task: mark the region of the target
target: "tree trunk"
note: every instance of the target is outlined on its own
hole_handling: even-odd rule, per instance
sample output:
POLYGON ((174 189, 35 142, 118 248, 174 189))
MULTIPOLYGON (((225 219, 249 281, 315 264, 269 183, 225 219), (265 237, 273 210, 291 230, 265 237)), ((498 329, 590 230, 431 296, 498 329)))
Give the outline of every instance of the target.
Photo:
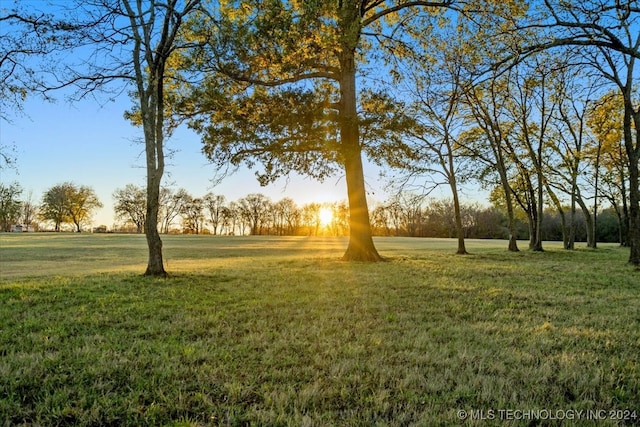
POLYGON ((587 241, 587 247, 591 248, 595 248, 595 236, 594 229, 593 218, 581 196, 577 196, 576 200, 581 208, 582 211, 585 218, 586 225, 587 241))
POLYGON ((536 228, 535 244, 533 250, 536 251, 543 251, 542 238, 542 224, 544 213, 544 191, 543 193, 544 180, 542 166, 542 142, 540 142, 538 148, 538 156, 535 162, 537 170, 537 181, 538 185, 537 192, 537 205, 536 228))
POLYGON ((376 250, 373 242, 368 209, 359 135, 359 127, 357 114, 355 50, 342 51, 340 60, 341 70, 340 86, 341 94, 341 100, 339 113, 341 146, 341 153, 344 164, 350 215, 349 219, 350 231, 348 248, 341 259, 349 261, 363 261, 374 262, 383 260, 376 250))
POLYGON ((625 224, 620 208, 617 204, 613 205, 618 221, 618 226, 619 226, 618 230, 619 240, 620 246, 625 246, 623 245, 624 237, 622 236, 626 236, 626 231, 625 224))
POLYGON ((146 218, 144 227, 148 248, 148 264, 145 273, 146 276, 153 276, 166 277, 167 275, 163 264, 162 243, 157 226, 158 222, 159 202, 160 184, 162 176, 162 171, 159 171, 156 165, 155 155, 149 153, 150 148, 154 154, 156 145, 154 140, 153 147, 147 140, 147 195, 146 218))
POLYGON ((596 249, 597 247, 598 233, 598 220, 597 218, 599 205, 598 202, 599 193, 598 195, 599 187, 599 172, 600 164, 601 150, 602 146, 599 141, 596 154, 595 165, 594 190, 594 197, 593 218, 594 242, 593 248, 596 249))
POLYGON ((537 199, 535 191, 533 188, 531 181, 527 178, 527 184, 529 188, 527 190, 529 196, 527 201, 528 205, 526 211, 528 219, 529 231, 529 250, 537 251, 539 231, 538 228, 539 223, 538 218, 538 209, 536 199, 537 199))
POLYGON ((513 252, 519 252, 519 249, 517 245, 516 224, 511 188, 509 184, 503 157, 501 154, 500 147, 496 147, 497 149, 496 155, 497 161, 497 165, 503 190, 505 197, 505 202, 507 211, 509 238, 508 247, 508 251, 513 252))
POLYGON ((455 216, 458 246, 456 254, 463 255, 469 254, 468 253, 465 246, 464 231, 461 215, 460 208, 460 204, 458 198, 457 191, 453 193, 454 203, 455 216))
POLYGON ((449 164, 448 177, 449 182, 452 193, 454 205, 454 210, 456 230, 457 234, 458 246, 456 254, 463 255, 469 254, 466 250, 465 243, 464 229, 462 223, 461 210, 457 188, 457 183, 455 173, 454 161, 451 144, 448 144, 448 160, 449 164))
POLYGON ((575 249, 576 219, 576 201, 575 194, 577 187, 574 185, 572 185, 572 191, 571 198, 570 211, 569 232, 568 245, 567 249, 575 249))
MULTIPOLYGON (((150 276, 166 277, 167 273, 164 268, 163 262, 162 243, 158 230, 158 219, 160 200, 160 189, 161 181, 164 171, 164 160, 163 141, 164 137, 163 118, 163 108, 164 104, 162 79, 157 77, 150 85, 150 94, 146 101, 141 103, 141 111, 145 120, 143 120, 147 166, 147 198, 145 232, 149 252, 148 263, 145 275, 150 276)), ((159 76, 164 75, 158 71, 159 76)))
MULTIPOLYGON (((566 216, 561 203, 559 199, 549 184, 545 180, 545 187, 549 195, 559 214, 561 219, 561 223, 563 240, 563 249, 574 249, 573 242, 570 238, 570 233, 567 225, 566 216)), ((573 218, 571 223, 573 224, 573 218)))
POLYGON ((537 233, 536 226, 537 222, 535 219, 535 214, 531 208, 526 212, 527 214, 529 234, 529 242, 528 246, 531 251, 535 248, 535 240, 537 233))
POLYGON ((630 249, 629 263, 640 267, 640 190, 639 186, 640 182, 639 175, 640 151, 640 109, 637 113, 633 107, 630 93, 625 98, 624 133, 625 145, 629 166, 629 224, 628 237, 630 249), (632 125, 632 118, 635 125, 635 145, 633 140, 632 125))

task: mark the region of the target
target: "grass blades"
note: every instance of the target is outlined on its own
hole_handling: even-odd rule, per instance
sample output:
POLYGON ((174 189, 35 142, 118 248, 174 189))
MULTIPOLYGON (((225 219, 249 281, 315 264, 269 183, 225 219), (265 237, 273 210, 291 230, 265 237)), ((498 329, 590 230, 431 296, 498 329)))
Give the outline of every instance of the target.
MULTIPOLYGON (((640 410, 640 291, 638 273, 626 264, 627 251, 613 246, 568 252, 550 244, 546 253, 507 253, 502 242, 470 241, 471 256, 453 256, 456 242, 418 239, 378 239, 377 246, 390 261, 376 264, 346 263, 338 260, 346 243, 343 239, 203 238, 172 236, 164 241, 172 277, 166 280, 141 277, 145 243, 134 236, 50 236, 41 240, 0 236, 0 419, 7 425, 441 425, 460 424, 459 411, 540 410, 636 410, 640 410), (38 270, 40 260, 51 261, 53 246, 64 259, 76 258, 68 274, 54 262, 38 270)), ((505 420, 496 415, 495 420, 464 419, 465 425, 561 425, 561 420, 505 420)), ((630 425, 640 423, 629 411, 625 420, 582 420, 579 425, 630 425)))

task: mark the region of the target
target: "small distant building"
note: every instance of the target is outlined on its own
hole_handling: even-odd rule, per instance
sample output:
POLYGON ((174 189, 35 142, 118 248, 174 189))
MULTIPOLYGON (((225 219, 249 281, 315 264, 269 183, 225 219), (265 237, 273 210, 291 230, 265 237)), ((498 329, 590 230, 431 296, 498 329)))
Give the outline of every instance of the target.
POLYGON ((21 225, 11 225, 10 230, 10 232, 23 232, 23 226, 21 225))

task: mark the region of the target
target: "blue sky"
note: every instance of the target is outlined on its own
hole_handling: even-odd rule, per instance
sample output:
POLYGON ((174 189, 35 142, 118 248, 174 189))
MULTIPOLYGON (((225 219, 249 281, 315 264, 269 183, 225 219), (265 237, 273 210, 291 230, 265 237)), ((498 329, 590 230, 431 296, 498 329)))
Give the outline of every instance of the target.
MULTIPOLYGON (((3 169, 0 173, 0 181, 6 183, 18 181, 24 190, 23 197, 32 192, 34 201, 39 202, 44 192, 52 186, 67 181, 92 187, 104 205, 94 216, 93 225, 105 224, 110 227, 114 224, 112 192, 130 183, 144 186, 145 180, 144 144, 140 143, 142 132, 123 118, 123 113, 133 105, 125 92, 113 101, 109 100, 110 96, 97 93, 94 97, 70 105, 66 100, 66 92, 53 93, 57 103, 50 103, 35 97, 27 99, 24 105, 24 114, 13 114, 9 111, 2 112, 11 122, 0 120, 0 146, 14 146, 18 158, 14 169, 3 169)), ((174 189, 184 188, 194 196, 202 196, 208 192, 225 195, 230 202, 253 192, 261 192, 276 201, 289 196, 301 205, 314 201, 337 201, 346 199, 346 183, 339 176, 328 179, 323 185, 305 177, 291 176, 288 181, 283 179, 268 187, 260 187, 252 171, 244 170, 226 178, 214 188, 211 180, 216 174, 201 152, 200 137, 186 128, 180 129, 167 143, 168 151, 175 151, 174 155, 168 159, 163 184, 174 189)), ((20 5, 54 12, 59 5, 69 5, 65 2, 51 3, 41 0, 23 0, 20 5)), ((366 178, 371 185, 378 185, 378 172, 371 170, 366 178)))
MULTIPOLYGON (((89 185, 95 190, 104 207, 95 213, 93 225, 104 224, 110 227, 114 223, 112 191, 129 183, 144 185, 146 173, 144 166, 144 146, 138 142, 142 135, 141 129, 131 126, 123 117, 123 112, 131 105, 126 95, 114 101, 88 99, 74 104, 67 103, 61 93, 58 102, 52 104, 32 97, 24 105, 25 115, 9 115, 12 123, 0 122, 0 145, 14 145, 18 157, 15 170, 9 169, 2 170, 1 182, 5 183, 18 181, 24 189, 24 196, 32 190, 34 200, 39 202, 44 191, 60 182, 71 181, 79 185, 89 185)), ((169 160, 163 183, 175 189, 186 188, 193 196, 201 196, 209 192, 225 195, 230 202, 253 192, 261 192, 275 201, 290 196, 300 205, 314 201, 320 202, 346 200, 346 183, 340 176, 327 179, 323 185, 303 176, 291 176, 288 183, 283 179, 267 187, 260 187, 252 171, 244 170, 226 178, 214 188, 211 179, 216 173, 201 152, 200 136, 183 127, 168 142, 169 149, 178 151, 169 160)), ((366 174, 369 190, 376 194, 370 198, 370 206, 387 199, 377 169, 369 165, 366 174)))
MULTIPOLYGON (((39 202, 43 193, 52 186, 67 181, 93 187, 104 206, 94 216, 93 225, 103 224, 111 227, 114 222, 112 192, 130 183, 144 186, 146 171, 144 165, 144 146, 139 141, 143 133, 123 118, 123 113, 132 106, 126 93, 109 102, 109 96, 96 94, 97 99, 89 98, 71 105, 65 101, 65 93, 56 93, 57 103, 49 103, 37 98, 29 98, 24 105, 24 115, 12 115, 9 111, 3 114, 11 119, 10 123, 0 120, 0 145, 15 146, 18 158, 15 169, 2 169, 0 179, 4 183, 16 181, 20 183, 26 194, 32 191, 34 201, 39 202)), ((225 195, 230 202, 254 192, 261 192, 276 201, 289 196, 300 205, 311 202, 337 201, 346 200, 346 184, 341 175, 329 178, 322 184, 308 178, 294 174, 267 187, 260 187, 252 171, 244 170, 226 178, 214 188, 211 179, 217 174, 201 152, 200 136, 185 128, 178 130, 167 144, 169 151, 176 151, 168 161, 163 184, 174 189, 184 188, 194 196, 202 196, 208 192, 225 195)), ((386 182, 380 178, 378 168, 366 163, 365 170, 370 208, 390 197, 384 190, 386 182)), ((60 5, 69 5, 65 2, 50 3, 40 0, 21 0, 20 4, 51 11, 60 5)), ((431 193, 435 197, 449 197, 446 188, 442 186, 442 190, 431 193)))

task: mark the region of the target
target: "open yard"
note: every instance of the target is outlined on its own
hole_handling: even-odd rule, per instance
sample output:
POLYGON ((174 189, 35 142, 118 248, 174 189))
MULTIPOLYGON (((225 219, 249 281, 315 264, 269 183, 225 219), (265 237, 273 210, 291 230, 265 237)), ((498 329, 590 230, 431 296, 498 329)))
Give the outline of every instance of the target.
POLYGON ((51 234, 0 234, 0 425, 187 425, 397 426, 470 425, 640 425, 640 272, 627 265, 628 251, 611 245, 592 250, 563 251, 558 244, 547 243, 545 253, 508 253, 503 241, 469 241, 470 256, 456 256, 454 240, 387 238, 375 240, 379 251, 389 262, 373 264, 339 262, 347 242, 342 238, 169 236, 163 238, 170 279, 145 278, 146 250, 144 236, 51 234))

